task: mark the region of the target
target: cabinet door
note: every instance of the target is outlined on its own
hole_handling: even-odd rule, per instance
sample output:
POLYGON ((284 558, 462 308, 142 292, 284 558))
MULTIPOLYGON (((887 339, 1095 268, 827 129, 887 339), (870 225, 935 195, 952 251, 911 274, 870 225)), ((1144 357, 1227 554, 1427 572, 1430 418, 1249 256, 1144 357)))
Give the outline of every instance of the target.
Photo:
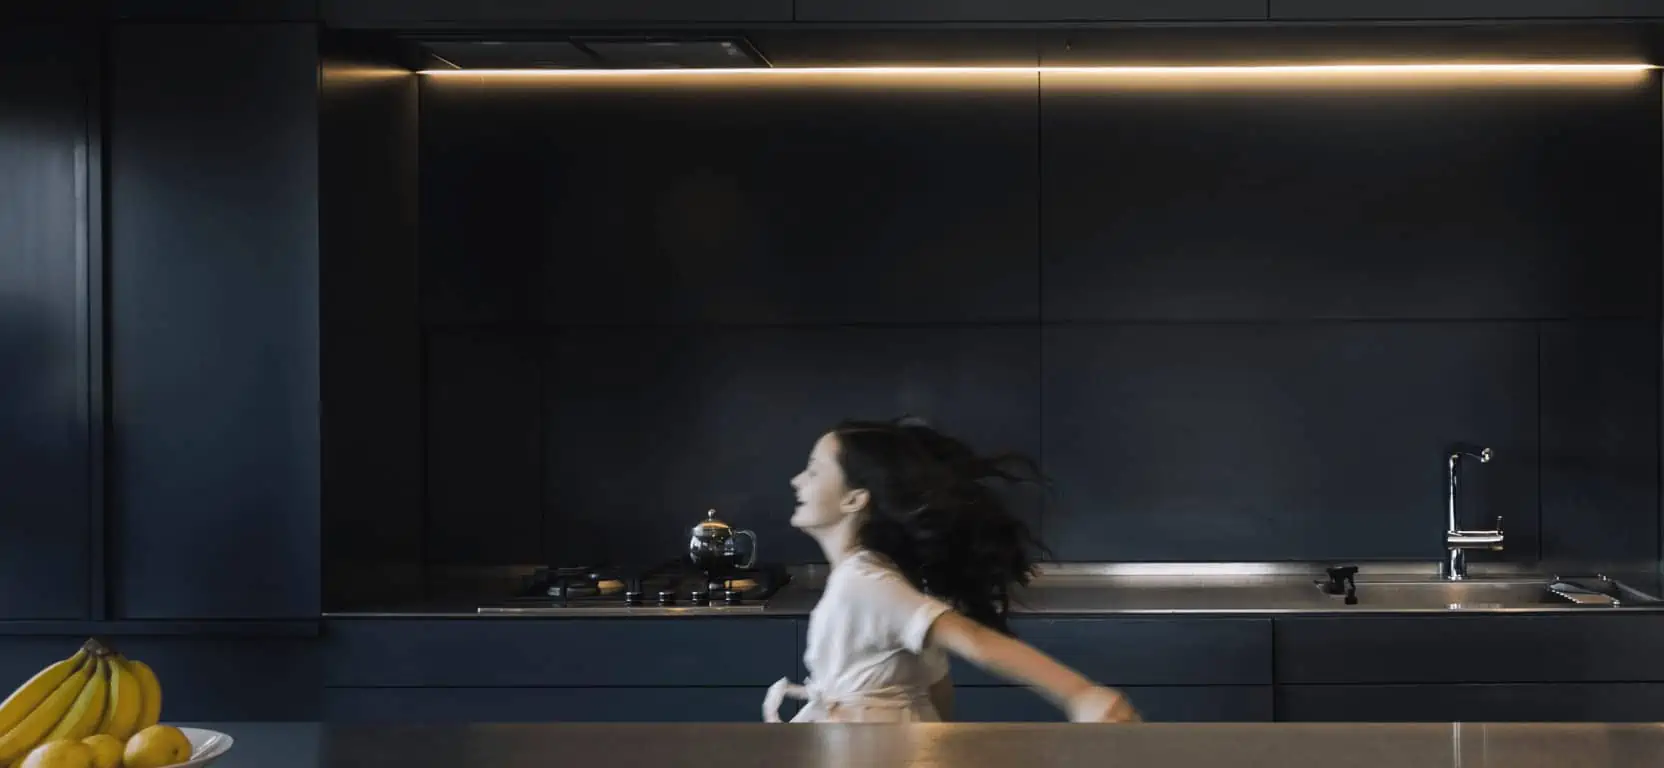
POLYGON ((996 22, 1207 20, 1253 20, 1266 18, 1266 0, 796 0, 797 21, 996 22))
POLYGON ((680 686, 695 687, 766 686, 794 669, 795 620, 722 617, 534 619, 518 617, 444 620, 358 619, 327 622, 325 630, 326 681, 336 687, 569 687, 680 686))
POLYGON ((1270 16, 1274 19, 1466 19, 1592 18, 1664 18, 1664 5, 1652 0, 1270 0, 1270 16))
MULTIPOLYGON (((1267 686, 1136 686, 1121 689, 1147 722, 1270 722, 1273 714, 1273 690, 1267 686)), ((1060 722, 1066 719, 1063 712, 1036 693, 1026 688, 1004 687, 958 687, 955 691, 955 705, 952 719, 957 722, 1060 722)))
POLYGON ((331 26, 342 28, 377 28, 442 24, 537 22, 733 22, 790 21, 792 16, 791 0, 564 0, 557 2, 542 0, 321 0, 322 15, 331 26))
MULTIPOLYGON (((1018 637, 1095 680, 1115 686, 1212 685, 1254 685, 1271 683, 1271 623, 1264 619, 1147 619, 1045 618, 1023 617, 1012 622, 1018 637)), ((1009 684, 955 658, 953 674, 957 686, 997 686, 1009 684)))
POLYGON ((317 618, 320 609, 317 54, 316 27, 300 24, 121 24, 111 34, 108 294, 110 323, 112 551, 114 609, 120 618, 317 618))
POLYGON ((1277 686, 1276 711, 1278 721, 1384 722, 1655 722, 1664 719, 1664 684, 1630 683, 1595 684, 1559 683, 1547 684, 1308 685, 1277 686))
POLYGON ((87 308, 82 272, 88 265, 87 226, 88 96, 91 44, 68 27, 43 25, 0 26, 0 179, 0 301, 0 520, 0 618, 87 618, 89 613, 89 498, 87 308))
POLYGON ((759 722, 765 687, 701 688, 632 687, 628 688, 334 688, 324 691, 325 719, 335 722, 417 723, 664 722, 759 722))

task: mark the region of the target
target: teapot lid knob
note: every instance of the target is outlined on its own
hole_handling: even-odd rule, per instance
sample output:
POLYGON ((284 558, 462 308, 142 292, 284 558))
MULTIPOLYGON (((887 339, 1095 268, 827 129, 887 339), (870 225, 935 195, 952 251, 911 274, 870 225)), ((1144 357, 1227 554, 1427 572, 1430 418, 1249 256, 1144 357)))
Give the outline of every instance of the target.
POLYGON ((716 510, 714 509, 709 509, 707 515, 707 520, 715 520, 716 510))

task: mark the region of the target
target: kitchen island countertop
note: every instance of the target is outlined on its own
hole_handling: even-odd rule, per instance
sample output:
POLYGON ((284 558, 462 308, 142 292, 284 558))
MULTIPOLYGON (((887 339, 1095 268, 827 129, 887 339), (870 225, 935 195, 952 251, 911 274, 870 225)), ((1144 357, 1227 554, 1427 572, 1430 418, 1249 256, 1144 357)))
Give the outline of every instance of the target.
POLYGON ((1084 766, 1146 766, 1168 768, 1243 766, 1352 766, 1358 768, 1549 768, 1658 765, 1664 758, 1664 724, 1148 724, 1133 726, 1046 724, 809 725, 751 724, 339 725, 233 722, 191 724, 231 733, 237 743, 215 768, 370 768, 377 765, 405 768, 484 766, 499 768, 563 765, 649 766, 720 765, 726 768, 935 766, 961 768, 1084 766))

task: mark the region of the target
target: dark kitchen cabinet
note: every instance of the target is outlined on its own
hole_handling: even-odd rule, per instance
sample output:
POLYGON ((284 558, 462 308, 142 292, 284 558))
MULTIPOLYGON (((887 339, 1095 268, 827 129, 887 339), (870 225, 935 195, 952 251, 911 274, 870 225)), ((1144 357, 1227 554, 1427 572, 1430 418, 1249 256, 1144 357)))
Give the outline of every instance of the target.
POLYGON ((671 686, 692 687, 765 687, 796 669, 796 621, 791 619, 691 618, 585 618, 565 619, 502 618, 478 619, 341 620, 328 622, 325 631, 325 683, 333 687, 454 687, 458 688, 671 686))
POLYGON ((651 687, 600 688, 334 688, 324 691, 324 718, 333 722, 431 723, 646 722, 759 722, 766 686, 738 687, 651 687))
POLYGON ((1276 676, 1278 684, 1536 683, 1631 683, 1664 681, 1664 614, 1604 614, 1600 615, 1537 615, 1330 617, 1277 618, 1276 623, 1276 676))
POLYGON ((318 0, 107 0, 112 16, 121 20, 170 21, 313 21, 318 18, 318 0))
POLYGON ((1660 388, 1658 351, 1661 347, 1660 324, 1655 320, 1547 322, 1541 326, 1540 371, 1542 557, 1546 562, 1623 564, 1655 560, 1659 551, 1659 426, 1660 388))
POLYGON ((390 28, 436 24, 493 24, 535 22, 608 22, 631 23, 730 22, 783 22, 792 20, 792 0, 564 0, 557 2, 538 0, 320 0, 321 12, 326 23, 339 28, 390 28))
POLYGON ((796 0, 797 21, 866 22, 1036 22, 1200 20, 1261 20, 1267 17, 1266 0, 796 0))
POLYGON ((1653 722, 1664 720, 1664 683, 1555 683, 1543 684, 1304 685, 1277 686, 1276 709, 1278 721, 1361 722, 1653 722))
MULTIPOLYGON (((1244 686, 1135 686, 1120 688, 1145 720, 1155 722, 1270 722, 1273 718, 1273 688, 1268 685, 1244 686)), ((1020 687, 962 687, 955 688, 952 720, 956 722, 1060 722, 1068 719, 1063 711, 1034 691, 1020 687)))
MULTIPOLYGON (((1042 81, 1041 201, 1044 317, 1047 322, 1106 321, 1250 322, 1254 321, 1546 319, 1591 317, 1657 319, 1660 276, 1660 206, 1657 80, 1640 74, 1573 88, 1547 82, 1440 82, 1404 89, 1344 79, 1243 89, 1201 79, 1183 87, 1109 87, 1097 78, 1047 74, 1042 81)), ((1398 51, 1453 43, 1406 37, 1398 51)), ((1300 48, 1299 41, 1270 37, 1262 46, 1300 48)), ((1220 38, 1220 45, 1241 45, 1241 38, 1220 38)))
POLYGON ((1285 20, 1325 19, 1346 20, 1420 20, 1595 18, 1664 18, 1664 5, 1654 0, 1269 0, 1269 14, 1272 19, 1285 20))
POLYGON ((776 87, 721 80, 669 88, 613 86, 564 88, 549 81, 428 78, 421 87, 422 209, 448 212, 421 219, 423 318, 431 325, 665 326, 682 325, 1021 324, 1039 318, 1037 112, 1034 76, 1021 73, 978 76, 973 92, 932 80, 859 79, 842 83, 812 79, 776 87))
POLYGON ((97 259, 88 242, 90 136, 97 131, 88 121, 95 50, 90 36, 67 26, 47 25, 0 25, 0 179, 0 295, 0 479, 0 618, 90 618, 91 475, 88 335, 92 319, 84 273, 97 259))
POLYGON ((111 594, 115 616, 127 619, 317 618, 320 608, 317 28, 309 24, 121 24, 111 31, 109 98, 108 277, 110 398, 111 594))
MULTIPOLYGON (((53 21, 93 21, 99 19, 104 11, 105 0, 11 0, 0 4, 0 22, 21 21, 30 22, 53 21)), ((26 29, 15 28, 4 31, 6 35, 22 33, 26 29)))

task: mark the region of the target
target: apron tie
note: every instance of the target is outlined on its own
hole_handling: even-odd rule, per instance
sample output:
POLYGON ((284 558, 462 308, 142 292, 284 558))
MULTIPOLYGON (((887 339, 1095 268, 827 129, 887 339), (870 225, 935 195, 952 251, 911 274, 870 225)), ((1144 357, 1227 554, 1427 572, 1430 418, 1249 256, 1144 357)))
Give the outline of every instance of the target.
POLYGON ((830 717, 840 708, 848 706, 861 708, 904 709, 911 707, 918 701, 918 697, 905 687, 895 686, 848 694, 830 694, 816 684, 814 680, 808 679, 801 685, 792 683, 784 676, 769 687, 762 707, 764 722, 782 722, 778 713, 779 708, 787 697, 804 701, 810 706, 820 705, 830 717))

